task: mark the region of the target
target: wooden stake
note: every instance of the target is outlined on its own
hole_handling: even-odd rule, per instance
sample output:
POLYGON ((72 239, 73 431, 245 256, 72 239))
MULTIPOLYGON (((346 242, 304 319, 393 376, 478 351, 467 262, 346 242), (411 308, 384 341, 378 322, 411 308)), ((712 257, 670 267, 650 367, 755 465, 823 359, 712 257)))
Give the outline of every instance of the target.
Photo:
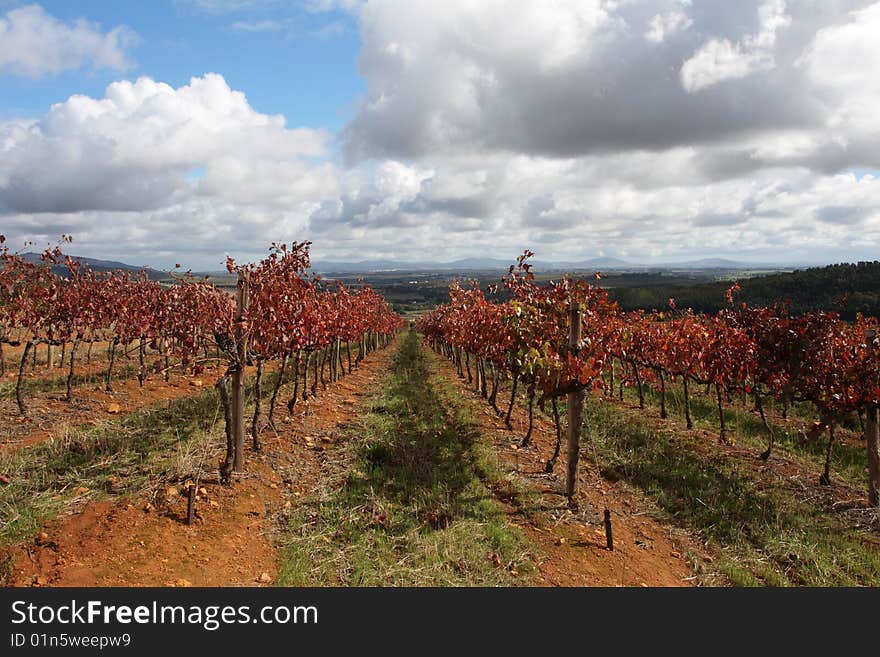
MULTIPOLYGON (((874 402, 866 405, 865 434, 869 475, 868 492, 869 505, 875 507, 880 506, 880 432, 878 432, 878 404, 874 402)), ((877 334, 876 330, 868 330, 866 337, 869 361, 873 358, 877 334)), ((876 381, 872 388, 876 389, 876 381)))
POLYGON ((251 431, 252 437, 252 447, 254 451, 261 451, 260 441, 262 396, 262 381, 264 366, 264 362, 261 356, 257 361, 257 370, 255 378, 253 391, 254 401, 254 411, 252 419, 251 431))
POLYGON ((245 395, 244 386, 245 367, 247 360, 247 353, 246 336, 243 326, 243 316, 248 306, 248 294, 249 282, 246 275, 239 275, 236 291, 236 316, 235 320, 236 366, 232 374, 232 402, 233 436, 235 449, 233 467, 234 472, 241 472, 244 465, 244 443, 245 429, 244 406, 245 395))
POLYGON ((224 411, 226 442, 226 452, 225 457, 220 464, 220 482, 224 485, 230 485, 232 478, 232 474, 235 448, 234 447, 232 409, 228 391, 228 378, 225 374, 215 384, 219 393, 224 411))
POLYGON ((195 484, 188 487, 187 510, 187 514, 186 525, 192 525, 195 517, 195 508, 196 488, 195 484))
POLYGON ((27 410, 22 397, 22 386, 24 379, 24 374, 28 356, 32 348, 36 354, 36 349, 31 341, 25 343, 20 363, 18 377, 16 383, 15 392, 17 404, 21 415, 26 417, 27 413, 27 410))
POLYGON ((606 544, 609 551, 613 551, 613 535, 612 528, 611 515, 610 510, 606 508, 604 511, 604 522, 606 538, 606 544))
MULTIPOLYGON (((568 393, 567 400, 568 426, 568 443, 566 493, 570 506, 577 507, 574 498, 577 492, 577 468, 579 457, 579 444, 580 430, 583 418, 584 400, 585 394, 583 389, 568 393)), ((581 308, 579 303, 572 303, 570 310, 570 325, 569 346, 572 351, 577 349, 581 340, 581 308)))
POLYGON ((71 346, 68 373, 66 381, 66 391, 65 400, 68 402, 72 401, 72 386, 75 368, 75 356, 77 349, 79 343, 77 339, 74 339, 71 346))

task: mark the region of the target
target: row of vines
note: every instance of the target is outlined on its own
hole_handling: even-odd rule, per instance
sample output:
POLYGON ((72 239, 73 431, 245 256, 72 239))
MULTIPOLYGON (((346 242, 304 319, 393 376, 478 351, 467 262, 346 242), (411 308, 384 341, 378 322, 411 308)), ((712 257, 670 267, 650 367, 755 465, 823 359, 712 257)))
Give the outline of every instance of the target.
POLYGON ((0 345, 21 347, 15 395, 19 411, 26 419, 29 410, 22 387, 26 365, 39 345, 61 346, 67 374, 66 400, 72 400, 78 351, 85 345, 91 359, 92 344, 106 344, 107 364, 103 383, 110 392, 118 353, 138 355, 138 382, 142 388, 152 375, 166 377, 173 367, 197 374, 213 363, 226 367, 216 384, 226 415, 227 455, 221 466, 221 480, 229 483, 232 472, 243 469, 244 417, 244 368, 255 367, 255 409, 249 425, 255 449, 259 449, 260 428, 274 421, 275 404, 289 362, 293 362, 293 393, 286 404, 292 413, 298 398, 317 394, 319 385, 326 387, 325 370, 331 381, 346 374, 371 351, 385 345, 403 322, 379 294, 366 285, 352 290, 340 284, 329 285, 309 272, 309 242, 272 246, 267 257, 258 263, 238 264, 229 258, 226 269, 238 279, 238 294, 234 297, 207 282, 188 275, 176 277, 174 284, 163 286, 142 274, 134 275, 125 271, 97 272, 63 253, 60 247, 45 250, 39 259, 26 258, 10 250, 0 235, 0 345), (275 361, 280 364, 266 419, 262 416, 260 388, 266 364, 275 361))
MULTIPOLYGON (((768 446, 761 458, 770 458, 774 434, 765 412, 765 402, 769 397, 786 409, 794 402, 808 402, 819 416, 812 433, 828 431, 828 449, 822 483, 829 483, 829 464, 836 428, 848 417, 856 416, 864 429, 867 447, 869 504, 880 505, 880 447, 877 434, 877 406, 880 401, 880 355, 877 344, 877 319, 861 317, 846 323, 833 312, 816 312, 794 316, 781 304, 771 307, 751 307, 735 301, 736 284, 728 290, 728 308, 711 317, 676 308, 673 299, 663 312, 623 312, 600 287, 583 280, 566 279, 541 285, 535 282, 526 251, 502 280, 507 300, 490 301, 478 284, 450 287, 450 302, 421 317, 417 327, 434 348, 452 359, 461 375, 473 382, 508 425, 518 385, 526 388, 531 423, 522 443, 530 442, 533 405, 551 405, 557 429, 557 448, 546 464, 550 472, 561 448, 558 398, 597 389, 613 395, 615 382, 629 381, 638 389, 640 404, 644 405, 643 385, 649 381, 659 392, 662 417, 666 417, 666 386, 670 381, 681 382, 687 426, 692 427, 689 402, 692 385, 703 385, 714 393, 719 413, 722 440, 726 440, 723 407, 734 395, 750 396, 767 432, 768 446), (512 392, 506 413, 497 403, 498 386, 503 379, 512 379, 512 392)), ((499 293, 498 286, 491 286, 488 294, 499 293)))

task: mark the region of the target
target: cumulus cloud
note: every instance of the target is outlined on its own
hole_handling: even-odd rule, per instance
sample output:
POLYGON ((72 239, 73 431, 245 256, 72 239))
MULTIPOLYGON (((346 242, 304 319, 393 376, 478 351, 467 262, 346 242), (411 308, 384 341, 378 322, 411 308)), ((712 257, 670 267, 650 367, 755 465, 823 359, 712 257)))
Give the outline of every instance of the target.
POLYGON ((497 155, 422 158, 420 168, 407 168, 405 175, 387 176, 381 189, 364 169, 356 169, 363 177, 348 181, 349 189, 341 199, 328 200, 311 215, 309 229, 318 246, 338 258, 389 257, 420 257, 431 260, 472 255, 512 256, 528 246, 545 258, 576 260, 603 254, 643 261, 653 258, 673 259, 718 254, 756 260, 815 258, 833 248, 850 248, 848 259, 868 257, 880 238, 880 181, 869 175, 811 173, 801 168, 764 170, 742 177, 717 180, 693 178, 692 153, 684 150, 666 158, 657 154, 591 156, 568 159, 497 155), (859 207, 858 214, 829 211, 824 208, 859 207), (861 237, 855 241, 846 233, 858 222, 861 237))
POLYGON ((310 215, 310 228, 317 233, 328 233, 339 229, 376 227, 409 226, 420 223, 416 214, 408 210, 409 206, 419 195, 423 183, 432 173, 394 161, 387 161, 378 166, 365 180, 361 175, 339 199, 325 201, 310 215))
POLYGON ((325 155, 325 136, 318 130, 287 128, 283 117, 260 114, 250 107, 244 94, 230 89, 221 75, 208 74, 176 89, 143 76, 134 82, 123 81, 110 84, 101 100, 78 95, 54 106, 39 121, 0 123, 0 204, 20 212, 76 212, 86 210, 140 210, 161 207, 191 187, 184 174, 199 167, 206 170, 196 189, 208 188, 213 195, 234 199, 258 194, 260 189, 268 190, 264 200, 277 205, 290 199, 278 189, 288 187, 302 193, 326 188, 303 163, 302 158, 325 155))
POLYGON ((557 157, 640 149, 658 150, 690 144, 708 144, 762 132, 821 126, 825 108, 804 68, 794 65, 820 29, 840 20, 857 0, 835 4, 836 11, 821 12, 807 0, 750 0, 734 3, 691 3, 678 0, 646 0, 638 3, 568 0, 552 3, 528 0, 514 4, 497 0, 475 3, 459 0, 440 3, 418 0, 402 4, 388 0, 377 0, 355 9, 363 42, 358 66, 368 83, 368 92, 343 136, 348 156, 354 161, 372 157, 413 158, 470 147, 557 157))
POLYGON ((101 240, 111 249, 123 243, 166 252, 171 244, 186 251, 214 249, 215 256, 231 244, 260 247, 273 240, 292 239, 304 229, 306 219, 320 201, 341 194, 338 168, 325 160, 327 135, 318 130, 287 127, 283 116, 262 114, 252 108, 243 93, 231 89, 219 74, 206 74, 177 89, 146 77, 110 84, 102 98, 75 96, 52 107, 40 120, 0 122, 0 214, 6 235, 50 241, 62 233, 75 233, 80 249, 101 240))
POLYGON ((368 87, 353 119, 337 138, 348 159, 338 161, 332 135, 286 125, 283 117, 261 114, 218 75, 207 74, 178 89, 147 78, 111 85, 102 99, 74 96, 36 120, 0 122, 0 220, 7 235, 47 240, 72 231, 83 254, 122 257, 122 245, 153 262, 219 263, 229 245, 251 253, 273 240, 315 239, 315 257, 356 260, 371 257, 439 260, 471 255, 512 256, 528 246, 545 259, 574 260, 605 254, 639 261, 722 255, 768 261, 870 258, 880 246, 880 84, 874 72, 880 65, 880 5, 861 0, 712 3, 658 0, 640 2, 560 1, 413 2, 320 0, 309 5, 310 11, 347 10, 355 15, 363 44, 358 63, 368 87), (714 42, 716 51, 707 64, 696 57, 714 42))
MULTIPOLYGON (((835 175, 855 167, 880 168, 877 81, 871 72, 879 63, 880 4, 842 1, 818 7, 807 1, 764 0, 738 3, 643 2, 639 3, 518 3, 515 13, 507 3, 408 3, 408 9, 397 12, 395 3, 378 0, 356 10, 364 43, 359 63, 369 85, 366 98, 342 136, 353 162, 385 158, 415 162, 434 171, 429 183, 437 189, 445 176, 475 175, 483 182, 479 194, 463 200, 425 196, 429 185, 400 210, 422 213, 424 226, 473 213, 491 227, 493 217, 523 241, 544 236, 556 249, 612 246, 619 252, 667 252, 703 246, 729 249, 731 243, 796 246, 803 225, 820 224, 815 239, 837 238, 820 207, 848 206, 801 191, 797 205, 776 207, 754 196, 757 179, 765 189, 775 177, 834 195, 876 195, 876 180, 866 187, 853 177, 835 175), (773 227, 773 240, 759 234, 762 221, 773 227), (568 230, 595 238, 564 241, 568 230), (461 163, 480 162, 474 170, 461 163)), ((791 189, 772 186, 767 198, 792 199, 791 189)))
POLYGON ((262 20, 258 21, 236 21, 229 26, 236 31, 256 33, 263 32, 277 32, 283 30, 285 26, 281 21, 273 20, 262 20))
POLYGON ((827 109, 823 133, 817 137, 817 149, 832 160, 832 166, 844 158, 852 160, 857 165, 872 166, 877 162, 880 149, 880 134, 877 109, 880 104, 880 82, 876 73, 880 68, 880 3, 852 13, 845 22, 820 29, 798 63, 807 73, 810 80, 815 86, 827 109))
POLYGON ((693 20, 685 13, 684 8, 690 6, 690 0, 682 0, 681 7, 676 7, 663 14, 656 14, 649 21, 647 30, 644 37, 649 41, 656 44, 662 43, 670 36, 681 30, 687 29, 693 24, 693 20))
POLYGON ((264 8, 272 5, 277 4, 278 0, 175 0, 178 4, 186 6, 187 5, 199 10, 212 14, 220 14, 236 12, 246 10, 251 10, 264 8))
POLYGON ((777 31, 789 27, 792 18, 786 14, 784 0, 765 0, 758 9, 760 31, 755 34, 748 35, 736 43, 724 38, 713 38, 700 48, 681 68, 681 82, 686 91, 693 93, 727 80, 742 78, 757 72, 772 70, 775 65, 774 51, 777 31))
MULTIPOLYGON (((471 147, 561 158, 622 150, 661 150, 688 145, 710 145, 749 137, 801 130, 814 134, 825 129, 826 118, 842 94, 828 96, 805 61, 806 54, 832 45, 836 31, 850 19, 865 33, 865 47, 871 49, 873 11, 849 12, 867 4, 858 0, 830 3, 820 8, 805 0, 770 0, 707 4, 657 0, 635 3, 569 2, 521 2, 513 12, 508 2, 431 2, 415 0, 399 10, 399 3, 377 0, 356 11, 364 44, 358 63, 368 83, 367 95, 343 136, 351 160, 379 157, 406 159, 471 147)), ((865 79, 870 57, 850 65, 847 75, 865 79)), ((836 156, 830 143, 822 157, 836 156)))
POLYGON ((342 11, 352 13, 356 13, 360 11, 368 0, 305 0, 304 5, 307 10, 314 13, 319 13, 331 11, 342 11))
POLYGON ((41 6, 35 4, 12 9, 0 18, 0 74, 4 73, 36 78, 82 68, 125 70, 131 67, 130 51, 139 41, 137 34, 126 26, 117 26, 107 32, 102 32, 100 26, 81 18, 71 22, 63 22, 48 14, 41 6))

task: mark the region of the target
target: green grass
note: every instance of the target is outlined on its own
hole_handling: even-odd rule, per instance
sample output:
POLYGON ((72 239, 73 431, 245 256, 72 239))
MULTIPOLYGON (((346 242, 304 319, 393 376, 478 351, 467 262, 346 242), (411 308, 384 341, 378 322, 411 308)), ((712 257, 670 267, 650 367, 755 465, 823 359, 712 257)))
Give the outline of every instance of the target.
MULTIPOLYGON (((637 410, 623 408, 597 395, 589 396, 583 441, 585 458, 592 461, 591 436, 605 477, 621 481, 643 492, 661 521, 671 522, 707 539, 721 555, 715 566, 733 584, 745 586, 817 586, 880 585, 880 543, 877 539, 878 514, 868 510, 834 511, 785 480, 725 457, 721 449, 713 454, 716 437, 707 449, 696 442, 706 438, 685 431, 682 388, 667 381, 667 408, 670 420, 657 429, 656 422, 637 410)), ((818 479, 824 463, 825 440, 802 442, 796 429, 770 421, 776 435, 775 455, 783 455, 818 479)), ((755 449, 755 459, 766 447, 766 432, 759 418, 740 405, 725 405, 725 419, 731 437, 739 444, 755 449)), ((832 478, 839 477, 861 489, 865 484, 866 454, 861 444, 837 444, 834 451, 832 478)), ((692 386, 691 413, 696 428, 719 431, 716 400, 692 386)), ((659 417, 659 394, 645 384, 646 405, 659 417)), ((807 422, 813 418, 807 404, 790 408, 790 417, 807 422)), ((637 401, 636 390, 627 388, 626 400, 637 401)), ((506 404, 509 384, 499 396, 506 404)), ((565 423, 565 404, 560 405, 561 417, 565 423)), ((704 583, 716 583, 709 572, 704 583)), ((521 392, 517 403, 527 403, 521 392)))
POLYGON ((209 389, 197 395, 178 399, 94 426, 61 430, 58 437, 0 458, 0 470, 10 481, 0 487, 0 546, 7 546, 33 534, 67 504, 85 497, 101 496, 110 489, 116 494, 131 494, 142 490, 158 479, 171 479, 189 474, 194 462, 209 454, 213 456, 219 443, 215 435, 222 430, 222 415, 215 390, 209 389), (77 492, 83 487, 89 492, 77 492))
POLYGON ((821 586, 880 585, 880 550, 869 529, 857 529, 851 516, 834 513, 779 482, 737 464, 736 459, 703 456, 695 443, 698 438, 685 434, 676 435, 672 428, 658 430, 637 413, 625 411, 604 400, 591 398, 588 404, 587 432, 595 441, 603 472, 609 479, 622 480, 646 493, 667 518, 704 536, 722 555, 718 567, 736 585, 798 585, 821 586))
POLYGON ((433 586, 508 585, 528 582, 532 567, 523 535, 509 521, 497 496, 512 500, 519 494, 504 475, 491 447, 483 443, 478 429, 457 392, 433 372, 415 333, 408 333, 403 340, 379 394, 373 400, 371 409, 347 432, 348 444, 341 485, 330 492, 320 491, 295 510, 291 518, 279 581, 280 585, 433 586))
MULTIPOLYGON (((96 425, 57 428, 55 438, 11 453, 0 458, 0 473, 9 479, 9 483, 0 485, 0 549, 30 537, 67 505, 89 498, 105 496, 108 490, 117 495, 130 495, 156 489, 162 482, 188 478, 205 469, 213 468, 225 446, 224 417, 218 394, 212 386, 195 394, 163 402, 118 418, 102 421, 96 425), (77 493, 80 488, 88 489, 87 493, 77 493)), ((263 388, 264 398, 268 396, 277 377, 277 371, 264 375, 263 388)), ((252 387, 246 382, 246 411, 252 412, 252 387)), ((0 562, 0 585, 3 568, 0 562)))
MULTIPOLYGON (((817 479, 824 466, 827 434, 816 440, 804 441, 795 427, 774 422, 772 417, 767 417, 775 436, 774 453, 799 461, 815 471, 817 479)), ((751 448, 758 454, 766 449, 768 436, 759 416, 752 413, 740 403, 735 405, 724 403, 724 415, 729 437, 738 443, 751 448)), ((839 441, 834 445, 832 461, 832 476, 838 476, 861 488, 865 485, 866 451, 862 444, 853 442, 843 443, 839 441)), ((713 389, 710 397, 703 394, 703 388, 695 385, 691 389, 690 401, 691 413, 695 428, 719 431, 718 412, 713 389)), ((684 419, 684 400, 681 386, 667 382, 666 406, 670 418, 684 419)), ((659 416, 660 395, 652 386, 644 385, 645 402, 655 409, 659 416)), ((793 416, 807 424, 817 417, 804 405, 798 405, 790 410, 793 416)), ((636 394, 633 390, 627 398, 632 399, 636 394)))

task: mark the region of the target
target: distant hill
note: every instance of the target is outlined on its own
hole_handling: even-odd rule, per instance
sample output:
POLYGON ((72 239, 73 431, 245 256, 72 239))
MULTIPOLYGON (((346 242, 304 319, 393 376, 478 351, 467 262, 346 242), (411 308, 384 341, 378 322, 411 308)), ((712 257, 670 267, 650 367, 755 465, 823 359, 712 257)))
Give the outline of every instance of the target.
MULTIPOLYGON (((381 272, 447 271, 452 272, 495 272, 506 271, 510 265, 515 263, 515 258, 509 260, 485 257, 470 257, 444 262, 402 261, 379 259, 350 262, 313 260, 312 269, 320 274, 343 274, 381 272)), ((739 262, 720 258, 709 258, 692 261, 654 265, 643 265, 612 257, 597 257, 576 261, 552 261, 534 260, 530 262, 536 271, 630 271, 634 272, 680 270, 721 270, 738 271, 760 268, 779 269, 773 266, 739 262)), ((146 269, 149 278, 156 280, 168 277, 166 272, 120 262, 80 256, 71 256, 96 271, 108 271, 119 270, 137 272, 146 269)), ((38 253, 26 253, 22 257, 35 263, 41 259, 38 253)), ((66 274, 66 267, 55 267, 57 273, 66 274)), ((226 276, 225 270, 206 274, 226 276)))
POLYGON ((617 258, 609 257, 598 257, 581 261, 547 262, 537 261, 534 263, 535 267, 540 269, 583 270, 618 269, 628 269, 637 268, 638 266, 626 261, 617 258))
MULTIPOLYGON (((445 262, 367 260, 356 262, 341 262, 314 260, 312 269, 324 273, 339 273, 393 271, 502 271, 508 269, 511 264, 515 264, 515 258, 509 260, 492 258, 471 257, 445 262)), ((558 262, 536 260, 531 262, 536 270, 593 270, 601 268, 610 269, 631 268, 635 266, 617 258, 600 257, 582 261, 558 262)))
POLYGON ((753 263, 745 263, 722 258, 705 258, 697 260, 678 263, 666 264, 665 267, 675 269, 728 269, 739 270, 756 268, 761 267, 767 267, 767 265, 760 265, 753 263))
POLYGON ((633 267, 632 263, 617 258, 609 257, 597 257, 576 264, 583 268, 598 268, 602 267, 607 268, 618 268, 633 267))
POLYGON ((355 262, 344 262, 313 260, 311 269, 323 273, 346 273, 392 271, 462 270, 481 271, 492 271, 505 269, 512 263, 504 260, 487 258, 466 258, 454 261, 437 263, 433 262, 381 260, 366 260, 355 262))
MULTIPOLYGON (((844 319, 854 319, 857 313, 880 317, 880 261, 852 264, 839 264, 755 277, 740 281, 741 290, 736 299, 754 305, 772 305, 777 302, 787 301, 792 311, 798 313, 816 310, 831 310, 839 312, 844 319)), ((627 310, 640 309, 666 309, 669 298, 674 298, 678 308, 691 308, 699 312, 715 313, 726 305, 724 294, 731 283, 727 281, 689 285, 612 288, 608 293, 627 310)))
MULTIPOLYGON (((449 269, 485 269, 489 270, 498 269, 505 269, 510 266, 511 262, 506 260, 489 258, 465 258, 437 265, 438 268, 449 269)), ((430 263, 426 263, 426 267, 430 268, 430 263)))
MULTIPOLYGON (((136 266, 121 262, 71 255, 71 258, 87 266, 94 271, 103 272, 120 270, 135 273, 145 270, 149 278, 155 280, 167 278, 168 274, 148 267, 136 266)), ((30 262, 41 262, 41 255, 36 253, 29 252, 22 254, 22 258, 30 262)), ((63 276, 69 273, 67 267, 62 264, 52 267, 55 274, 63 276)))
MULTIPOLYGON (((313 270, 323 273, 346 273, 392 271, 503 271, 516 262, 514 257, 509 260, 484 257, 473 257, 444 262, 406 261, 382 260, 365 260, 357 262, 323 261, 319 259, 313 259, 313 270)), ((650 265, 639 264, 612 257, 597 257, 578 261, 549 261, 538 259, 530 262, 537 271, 577 271, 618 270, 633 271, 656 270, 721 270, 780 269, 778 266, 739 262, 722 258, 709 258, 691 261, 650 265)))

